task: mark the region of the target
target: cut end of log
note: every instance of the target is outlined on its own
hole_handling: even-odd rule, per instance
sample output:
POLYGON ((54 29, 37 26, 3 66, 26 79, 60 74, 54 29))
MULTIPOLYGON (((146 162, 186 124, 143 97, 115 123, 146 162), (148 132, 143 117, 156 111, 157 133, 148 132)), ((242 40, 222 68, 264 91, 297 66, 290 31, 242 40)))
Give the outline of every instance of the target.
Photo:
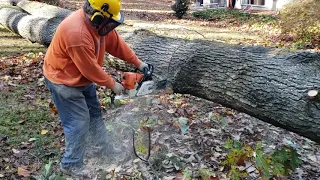
POLYGON ((308 96, 312 99, 316 98, 316 97, 318 94, 318 90, 309 90, 308 92, 308 96))

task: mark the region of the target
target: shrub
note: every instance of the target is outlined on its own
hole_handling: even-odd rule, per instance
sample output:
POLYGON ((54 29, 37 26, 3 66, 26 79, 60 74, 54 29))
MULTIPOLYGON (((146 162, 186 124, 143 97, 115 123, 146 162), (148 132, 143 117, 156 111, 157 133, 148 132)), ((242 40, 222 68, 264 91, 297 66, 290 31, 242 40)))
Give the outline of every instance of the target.
POLYGON ((315 45, 320 41, 320 0, 297 0, 292 3, 285 5, 283 9, 280 12, 281 26, 281 30, 284 35, 289 35, 293 37, 296 42, 303 42, 315 45))
POLYGON ((183 16, 187 13, 188 9, 189 11, 190 0, 176 0, 176 1, 171 7, 174 12, 175 10, 175 16, 179 18, 180 20, 182 17, 183 16))

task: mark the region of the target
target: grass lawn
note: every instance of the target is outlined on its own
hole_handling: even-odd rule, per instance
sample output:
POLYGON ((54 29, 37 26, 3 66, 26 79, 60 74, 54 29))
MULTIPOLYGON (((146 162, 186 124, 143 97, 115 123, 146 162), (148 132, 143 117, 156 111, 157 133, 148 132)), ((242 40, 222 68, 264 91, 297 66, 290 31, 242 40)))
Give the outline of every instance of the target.
POLYGON ((0 25, 0 57, 2 57, 8 55, 26 52, 41 52, 45 51, 45 47, 41 45, 36 43, 32 43, 9 31, 7 29, 0 25))
POLYGON ((4 175, 5 177, 21 175, 18 168, 27 170, 31 176, 33 172, 38 172, 49 159, 56 160, 60 157, 63 140, 60 136, 62 135, 62 130, 60 124, 56 121, 56 117, 50 113, 49 103, 46 102, 49 95, 42 90, 32 88, 35 86, 34 82, 13 87, 8 87, 0 91, 0 126, 1 148, 2 150, 0 154, 1 157, 6 157, 0 165, 0 174, 4 175), (35 93, 29 91, 33 89, 35 93))
POLYGON ((0 26, 0 150, 0 177, 8 179, 25 177, 25 178, 39 174, 44 166, 50 160, 58 162, 60 158, 64 141, 61 126, 57 120, 57 116, 52 108, 50 101, 50 96, 41 79, 42 75, 41 71, 43 56, 45 52, 45 48, 38 44, 33 44, 10 32, 4 28, 0 26))

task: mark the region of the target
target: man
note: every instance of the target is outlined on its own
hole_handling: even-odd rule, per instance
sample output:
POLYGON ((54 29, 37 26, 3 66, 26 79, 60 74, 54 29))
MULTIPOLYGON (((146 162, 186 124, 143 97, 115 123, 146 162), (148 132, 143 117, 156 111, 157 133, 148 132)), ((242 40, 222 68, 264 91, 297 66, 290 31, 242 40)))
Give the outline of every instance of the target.
POLYGON ((55 34, 45 56, 43 70, 47 86, 51 94, 58 111, 64 130, 66 141, 66 149, 61 162, 61 171, 75 177, 80 177, 85 175, 83 169, 83 161, 85 150, 85 140, 89 136, 93 139, 90 141, 103 146, 102 151, 109 148, 105 125, 102 119, 101 108, 96 94, 95 83, 110 89, 118 95, 125 89, 102 69, 105 51, 127 62, 134 65, 142 71, 144 68, 148 68, 148 65, 140 60, 118 34, 115 29, 119 24, 123 23, 124 18, 120 8, 120 0, 87 0, 84 4, 82 8, 74 12, 61 22, 57 29, 55 34))

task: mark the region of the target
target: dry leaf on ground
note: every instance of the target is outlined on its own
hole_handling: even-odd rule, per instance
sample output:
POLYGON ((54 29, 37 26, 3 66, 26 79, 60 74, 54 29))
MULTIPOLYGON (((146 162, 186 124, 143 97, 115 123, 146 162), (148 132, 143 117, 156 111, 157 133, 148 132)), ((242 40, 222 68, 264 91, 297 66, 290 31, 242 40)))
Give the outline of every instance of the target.
POLYGON ((18 174, 19 176, 28 177, 30 176, 30 171, 26 170, 25 168, 19 167, 18 168, 18 174))

